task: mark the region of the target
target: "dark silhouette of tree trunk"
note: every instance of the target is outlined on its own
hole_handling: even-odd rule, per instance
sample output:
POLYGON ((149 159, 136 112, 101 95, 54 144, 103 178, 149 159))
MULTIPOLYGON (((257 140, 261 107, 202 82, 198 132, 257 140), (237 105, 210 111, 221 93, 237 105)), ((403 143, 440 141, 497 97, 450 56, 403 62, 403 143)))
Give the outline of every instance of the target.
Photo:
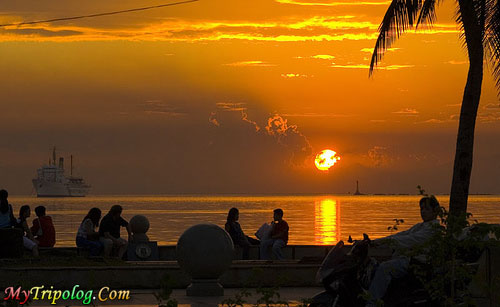
POLYGON ((462 21, 469 62, 469 68, 468 75, 463 97, 460 115, 452 182, 450 196, 449 213, 455 216, 459 216, 466 213, 473 159, 474 138, 476 119, 481 93, 481 89, 483 74, 483 56, 484 58, 483 35, 484 23, 482 24, 481 18, 477 18, 477 14, 472 13, 474 10, 472 1, 468 0, 459 0, 459 13, 462 21))
MULTIPOLYGON (((469 61, 469 69, 462 102, 457 139, 450 198, 449 211, 452 217, 464 216, 467 211, 467 205, 473 160, 474 137, 476 120, 480 98, 483 73, 483 62, 485 57, 492 64, 494 77, 500 94, 500 0, 457 0, 456 22, 461 28, 461 35, 464 40, 464 45, 467 49, 469 61)), ((442 1, 436 0, 392 0, 384 16, 379 29, 379 35, 375 44, 370 65, 369 75, 373 74, 373 69, 381 60, 385 51, 406 31, 414 26, 418 27, 422 24, 432 25, 436 18, 436 7, 442 1)))

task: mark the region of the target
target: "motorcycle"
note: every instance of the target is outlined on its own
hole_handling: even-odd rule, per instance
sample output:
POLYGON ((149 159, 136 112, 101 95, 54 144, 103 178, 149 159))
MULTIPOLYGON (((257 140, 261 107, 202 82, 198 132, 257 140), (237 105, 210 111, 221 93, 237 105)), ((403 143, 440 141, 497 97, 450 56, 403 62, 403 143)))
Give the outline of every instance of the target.
MULTIPOLYGON (((323 261, 316 275, 316 280, 324 286, 325 290, 313 297, 309 307, 348 307, 365 306, 367 297, 363 295, 369 287, 372 278, 377 268, 378 264, 376 260, 368 256, 368 252, 371 242, 368 236, 364 233, 363 240, 349 241, 354 243, 351 248, 347 250, 343 241, 339 241, 335 247, 330 251, 323 261)), ((407 276, 396 283, 392 283, 384 300, 386 306, 434 306, 422 285, 411 273, 407 276)))

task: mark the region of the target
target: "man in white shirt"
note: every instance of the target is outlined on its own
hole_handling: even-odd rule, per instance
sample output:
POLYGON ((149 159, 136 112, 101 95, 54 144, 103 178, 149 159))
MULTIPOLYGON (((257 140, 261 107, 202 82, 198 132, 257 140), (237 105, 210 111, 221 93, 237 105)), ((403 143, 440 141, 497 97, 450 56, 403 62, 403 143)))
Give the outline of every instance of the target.
MULTIPOLYGON (((374 240, 373 243, 376 245, 383 245, 390 244, 399 248, 411 249, 424 243, 432 237, 436 230, 437 225, 439 225, 437 218, 440 206, 438 200, 433 196, 428 197, 423 197, 420 201, 420 212, 423 222, 417 224, 409 229, 387 237, 374 240)), ((375 306, 375 302, 383 298, 392 279, 397 278, 402 278, 407 274, 410 260, 408 257, 399 255, 394 253, 392 259, 381 263, 377 269, 369 287, 369 292, 371 299, 366 306, 375 306)))

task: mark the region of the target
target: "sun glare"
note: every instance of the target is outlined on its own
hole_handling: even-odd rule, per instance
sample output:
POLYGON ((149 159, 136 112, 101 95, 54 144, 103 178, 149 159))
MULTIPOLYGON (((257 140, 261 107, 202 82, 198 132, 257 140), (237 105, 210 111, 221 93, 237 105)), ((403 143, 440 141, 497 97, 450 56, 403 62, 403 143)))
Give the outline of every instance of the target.
POLYGON ((340 160, 340 156, 337 156, 335 151, 327 149, 325 149, 318 153, 315 158, 315 165, 317 169, 322 171, 326 171, 340 160))

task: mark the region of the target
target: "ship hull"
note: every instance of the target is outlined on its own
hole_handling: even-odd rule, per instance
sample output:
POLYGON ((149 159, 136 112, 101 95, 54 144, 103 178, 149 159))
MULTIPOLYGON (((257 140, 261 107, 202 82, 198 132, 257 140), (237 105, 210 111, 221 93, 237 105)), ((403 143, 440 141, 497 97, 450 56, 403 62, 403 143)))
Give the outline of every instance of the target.
POLYGON ((89 193, 90 187, 83 185, 78 186, 63 183, 59 182, 54 182, 43 180, 35 179, 32 181, 34 187, 36 191, 37 197, 84 197, 89 193))

